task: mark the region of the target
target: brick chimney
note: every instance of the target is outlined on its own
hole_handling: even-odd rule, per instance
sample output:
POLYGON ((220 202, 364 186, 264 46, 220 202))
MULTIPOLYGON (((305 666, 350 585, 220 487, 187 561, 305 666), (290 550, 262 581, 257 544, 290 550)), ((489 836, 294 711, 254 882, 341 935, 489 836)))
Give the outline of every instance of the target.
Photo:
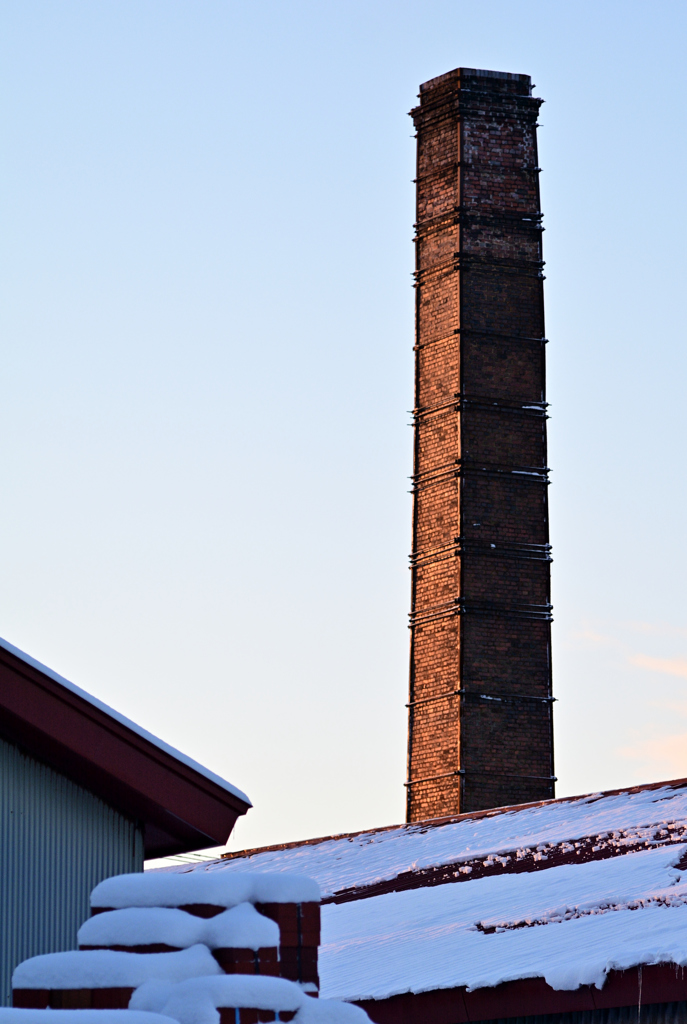
POLYGON ((419 106, 411 112, 417 131, 416 312, 412 574, 407 821, 554 797, 550 630, 550 553, 548 526, 542 234, 537 161, 536 121, 541 100, 533 97, 530 76, 460 68, 421 85, 419 106))

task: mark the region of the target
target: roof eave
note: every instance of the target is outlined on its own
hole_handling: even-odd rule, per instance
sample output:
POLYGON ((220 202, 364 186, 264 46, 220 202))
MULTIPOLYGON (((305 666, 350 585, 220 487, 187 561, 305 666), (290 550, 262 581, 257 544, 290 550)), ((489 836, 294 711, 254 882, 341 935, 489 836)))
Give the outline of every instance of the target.
POLYGON ((238 816, 246 813, 251 804, 233 789, 225 788, 154 742, 89 700, 6 648, 0 645, 0 731, 7 740, 20 746, 31 756, 48 764, 127 816, 143 823, 146 858, 185 852, 225 844, 238 816))
POLYGON ((535 1017, 643 1005, 681 1002, 687 999, 687 976, 672 963, 638 964, 624 970, 609 970, 601 990, 592 985, 584 985, 572 990, 555 990, 542 977, 526 978, 505 982, 493 987, 470 989, 464 987, 394 995, 384 999, 350 999, 365 1010, 375 1024, 422 1024, 430 1020, 437 1024, 467 1024, 471 1021, 483 1021, 510 1018, 535 1017))

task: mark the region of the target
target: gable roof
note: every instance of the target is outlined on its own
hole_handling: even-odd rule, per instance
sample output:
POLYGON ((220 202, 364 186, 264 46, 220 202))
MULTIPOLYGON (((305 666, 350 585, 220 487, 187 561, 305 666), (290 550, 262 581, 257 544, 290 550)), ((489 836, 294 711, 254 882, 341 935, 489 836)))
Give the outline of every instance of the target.
POLYGON ((251 807, 247 795, 4 640, 0 639, 0 736, 22 747, 28 754, 48 764, 123 813, 143 823, 145 856, 152 857, 185 852, 225 843, 237 818, 251 807))
POLYGON ((674 967, 687 965, 687 779, 506 808, 226 855, 222 860, 194 866, 193 871, 286 870, 312 875, 323 892, 321 966, 322 994, 361 1002, 375 1020, 477 1020, 637 1003, 638 968, 644 967, 645 1003, 654 988, 659 1000, 687 998, 687 980, 674 967), (661 972, 667 962, 680 992, 674 993, 661 972))
POLYGON ((468 881, 485 875, 536 870, 628 853, 654 845, 687 842, 687 779, 666 782, 463 814, 458 816, 392 826, 225 854, 221 859, 195 866, 194 870, 285 870, 311 875, 319 881, 324 901, 338 903, 409 888, 425 887, 451 881, 468 881))
POLYGON ((680 865, 685 845, 651 849, 618 857, 564 865, 534 872, 496 874, 466 882, 399 891, 326 907, 321 965, 322 987, 327 996, 358 1000, 384 1000, 403 993, 450 989, 478 990, 532 978, 541 978, 555 991, 576 991, 582 986, 603 987, 609 970, 626 970, 640 965, 669 962, 681 967, 687 964, 687 878, 680 865))

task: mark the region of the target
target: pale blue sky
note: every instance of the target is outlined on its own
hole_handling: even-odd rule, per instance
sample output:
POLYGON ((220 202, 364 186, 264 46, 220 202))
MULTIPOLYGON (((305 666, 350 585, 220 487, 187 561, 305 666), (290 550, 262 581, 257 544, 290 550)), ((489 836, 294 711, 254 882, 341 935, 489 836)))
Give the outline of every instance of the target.
POLYGON ((339 2, 195 0, 0 0, 1 263, 3 363, 0 534, 0 634, 249 792, 256 807, 238 826, 233 846, 255 845, 396 822, 403 816, 411 452, 407 410, 412 406, 412 246, 414 149, 409 111, 421 82, 460 65, 531 74, 545 103, 540 134, 549 370, 557 766, 560 795, 687 774, 687 565, 685 459, 685 33, 685 3, 348 0, 339 2))

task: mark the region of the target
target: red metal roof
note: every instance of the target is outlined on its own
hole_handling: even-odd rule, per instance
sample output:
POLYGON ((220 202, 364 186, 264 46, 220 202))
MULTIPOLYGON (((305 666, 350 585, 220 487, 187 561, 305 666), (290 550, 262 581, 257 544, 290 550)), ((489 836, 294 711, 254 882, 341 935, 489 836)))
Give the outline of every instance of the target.
POLYGON ((602 990, 588 984, 575 990, 554 990, 541 978, 528 978, 470 991, 465 988, 441 989, 419 993, 406 993, 383 1000, 369 1000, 357 1002, 377 1024, 460 1024, 553 1014, 631 1007, 637 1007, 639 1020, 642 1006, 687 1001, 687 978, 683 969, 676 969, 675 964, 652 964, 621 971, 610 971, 602 990))
POLYGON ((143 823, 146 857, 164 856, 225 844, 238 816, 244 814, 251 805, 246 795, 184 756, 8 644, 0 643, 0 735, 49 765, 124 814, 143 823))
POLYGON ((319 958, 323 995, 358 1002, 377 1024, 448 1024, 588 1010, 687 1000, 687 821, 687 779, 671 781, 364 831, 226 855, 223 859, 192 867, 194 871, 280 870, 301 872, 317 878, 322 890, 323 941, 319 958))

